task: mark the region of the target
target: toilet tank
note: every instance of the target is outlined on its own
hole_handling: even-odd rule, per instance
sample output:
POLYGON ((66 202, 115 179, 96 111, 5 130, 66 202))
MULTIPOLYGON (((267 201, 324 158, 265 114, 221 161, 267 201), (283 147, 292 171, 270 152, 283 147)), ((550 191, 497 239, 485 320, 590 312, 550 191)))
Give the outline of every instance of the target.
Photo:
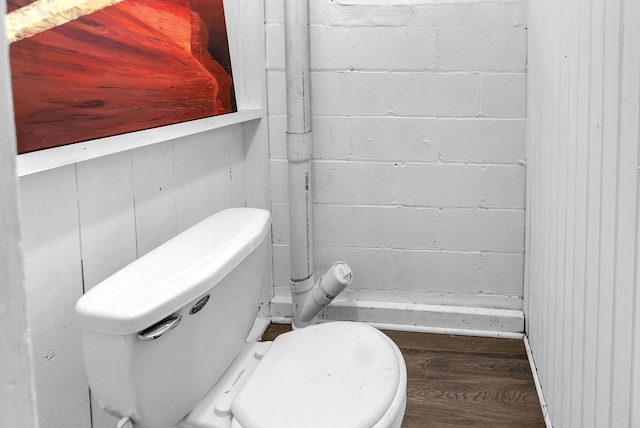
POLYGON ((127 266, 87 292, 75 305, 75 323, 82 331, 85 367, 92 393, 106 411, 120 417, 129 416, 139 428, 172 428, 181 420, 217 381, 234 359, 245 341, 256 315, 267 263, 270 216, 267 210, 236 208, 222 211, 206 219, 127 266), (164 328, 168 328, 165 333, 151 339, 164 328))

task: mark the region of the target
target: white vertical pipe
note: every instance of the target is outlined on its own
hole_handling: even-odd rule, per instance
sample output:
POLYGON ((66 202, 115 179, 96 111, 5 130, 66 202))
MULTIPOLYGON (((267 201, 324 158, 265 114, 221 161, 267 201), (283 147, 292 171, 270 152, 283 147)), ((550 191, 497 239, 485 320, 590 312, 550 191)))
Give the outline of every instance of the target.
POLYGON ((308 4, 306 0, 285 0, 284 4, 285 10, 285 50, 286 72, 287 104, 287 133, 292 134, 304 134, 311 131, 310 82, 309 37, 308 14, 308 4))
POLYGON ((351 282, 352 276, 350 268, 344 263, 338 262, 324 275, 318 283, 314 284, 313 253, 312 182, 311 170, 312 150, 313 143, 311 125, 309 38, 308 5, 307 0, 285 0, 285 43, 287 106, 287 151, 289 182, 290 250, 291 270, 290 280, 293 308, 293 327, 298 328, 313 324, 319 311, 329 303, 351 282))
MULTIPOLYGON (((311 190, 311 166, 310 159, 303 159, 304 155, 300 155, 298 151, 292 155, 292 150, 288 148, 289 201, 290 233, 290 249, 291 271, 290 278, 292 282, 299 282, 309 279, 313 274, 313 243, 312 234, 313 230, 311 190)), ((306 141, 311 139, 311 132, 304 134, 287 134, 288 146, 304 146, 306 141)))
POLYGON ((298 326, 299 314, 313 284, 313 255, 312 186, 311 169, 312 147, 310 92, 308 2, 303 0, 285 0, 285 46, 287 101, 287 150, 289 185, 290 249, 291 270, 290 275, 293 305, 294 326, 298 326))
POLYGON ((311 132, 309 50, 308 9, 307 1, 297 0, 286 0, 284 4, 285 8, 285 36, 287 104, 287 154, 289 170, 289 201, 291 278, 292 283, 302 282, 312 277, 313 273, 312 205, 311 178, 312 136, 311 132))

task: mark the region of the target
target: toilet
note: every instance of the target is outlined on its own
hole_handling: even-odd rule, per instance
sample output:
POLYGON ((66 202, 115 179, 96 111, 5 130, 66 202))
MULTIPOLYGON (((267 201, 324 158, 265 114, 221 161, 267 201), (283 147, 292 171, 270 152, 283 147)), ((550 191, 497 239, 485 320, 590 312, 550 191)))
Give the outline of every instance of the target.
POLYGON ((406 366, 400 350, 387 336, 373 327, 353 322, 327 322, 284 333, 271 342, 254 342, 246 340, 256 317, 269 254, 270 213, 264 209, 234 208, 219 212, 194 226, 127 266, 87 292, 75 305, 75 322, 82 332, 84 360, 90 388, 100 407, 120 420, 118 427, 156 428, 397 428, 401 425, 406 405, 406 366))

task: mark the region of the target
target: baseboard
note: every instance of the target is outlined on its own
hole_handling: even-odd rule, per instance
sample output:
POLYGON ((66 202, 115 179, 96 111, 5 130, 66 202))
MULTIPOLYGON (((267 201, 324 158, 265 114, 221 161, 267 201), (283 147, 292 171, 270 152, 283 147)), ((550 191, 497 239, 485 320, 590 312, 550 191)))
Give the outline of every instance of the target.
POLYGON ((546 427, 549 428, 553 428, 545 399, 543 393, 540 381, 535 363, 528 338, 525 334, 524 339, 523 337, 528 359, 533 377, 539 401, 543 415, 546 427))
MULTIPOLYGON (((340 320, 364 322, 390 329, 459 334, 521 338, 524 330, 524 315, 522 311, 514 310, 437 305, 368 301, 342 300, 333 302, 319 314, 319 320, 340 320)), ((271 300, 270 309, 271 317, 273 322, 290 322, 292 314, 290 297, 276 296, 271 300)))

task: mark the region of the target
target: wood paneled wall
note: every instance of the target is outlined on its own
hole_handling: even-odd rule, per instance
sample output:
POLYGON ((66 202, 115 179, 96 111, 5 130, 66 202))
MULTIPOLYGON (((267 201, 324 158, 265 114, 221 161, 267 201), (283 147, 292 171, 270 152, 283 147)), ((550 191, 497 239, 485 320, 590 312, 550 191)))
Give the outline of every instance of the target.
MULTIPOLYGON (((73 306, 81 295, 113 273, 205 217, 227 207, 245 205, 244 176, 244 162, 232 162, 244 158, 243 125, 231 127, 183 138, 22 177, 20 183, 26 279, 29 309, 33 334, 39 416, 41 424, 48 427, 89 427, 89 396, 83 370, 80 335, 73 322, 73 306)), ((114 426, 115 420, 100 422, 105 417, 94 404, 94 427, 114 426)))
MULTIPOLYGON (((24 173, 18 181, 21 209, 19 223, 10 225, 17 237, 22 228, 26 303, 25 314, 30 330, 15 331, 23 337, 32 337, 35 379, 36 409, 25 416, 25 421, 38 419, 41 427, 89 428, 112 428, 116 421, 91 403, 82 360, 80 332, 73 324, 73 310, 76 300, 86 291, 119 269, 207 216, 227 207, 242 206, 268 208, 269 204, 264 43, 264 12, 262 2, 241 3, 234 0, 225 0, 228 21, 233 30, 229 33, 239 109, 257 109, 260 113, 257 119, 206 131, 194 126, 177 139, 171 130, 163 141, 141 147, 140 133, 126 134, 132 148, 121 147, 119 152, 82 161, 54 162, 55 166, 24 173)), ((10 169, 0 171, 0 201, 5 201, 4 186, 16 186, 12 149, 10 169), (11 180, 5 180, 6 174, 12 174, 11 180)), ((0 106, 0 124, 13 123, 11 102, 2 102, 0 106)), ((0 258, 0 274, 7 268, 22 270, 18 251, 13 259, 0 258)), ((264 283, 262 315, 268 314, 268 303, 272 294, 272 283, 264 283)), ((8 62, 1 60, 0 73, 9 76, 8 62)), ((0 86, 0 96, 6 101, 11 101, 6 90, 0 86)), ((0 144, 15 144, 14 138, 0 139, 0 144)), ((23 284, 11 285, 11 293, 23 284)), ((4 32, 0 32, 0 41, 5 41, 4 32)))
POLYGON ((640 307, 640 292, 638 288, 639 244, 638 150, 640 131, 640 2, 628 0, 536 0, 529 2, 529 56, 527 176, 527 228, 525 288, 527 331, 551 421, 555 427, 640 427, 640 307))
MULTIPOLYGON (((17 186, 15 157, 16 151, 16 142, 13 117, 9 114, 3 114, 11 110, 11 84, 8 73, 0 73, 0 327, 0 426, 32 428, 37 426, 37 419, 34 413, 34 403, 33 364, 28 331, 28 318, 26 312, 26 292, 24 282, 17 186)), ((4 43, 0 43, 0 71, 9 69, 8 46, 4 43)), ((6 13, 6 2, 0 2, 0 17, 6 13)), ((0 18, 0 34, 5 34, 5 22, 0 18)))

